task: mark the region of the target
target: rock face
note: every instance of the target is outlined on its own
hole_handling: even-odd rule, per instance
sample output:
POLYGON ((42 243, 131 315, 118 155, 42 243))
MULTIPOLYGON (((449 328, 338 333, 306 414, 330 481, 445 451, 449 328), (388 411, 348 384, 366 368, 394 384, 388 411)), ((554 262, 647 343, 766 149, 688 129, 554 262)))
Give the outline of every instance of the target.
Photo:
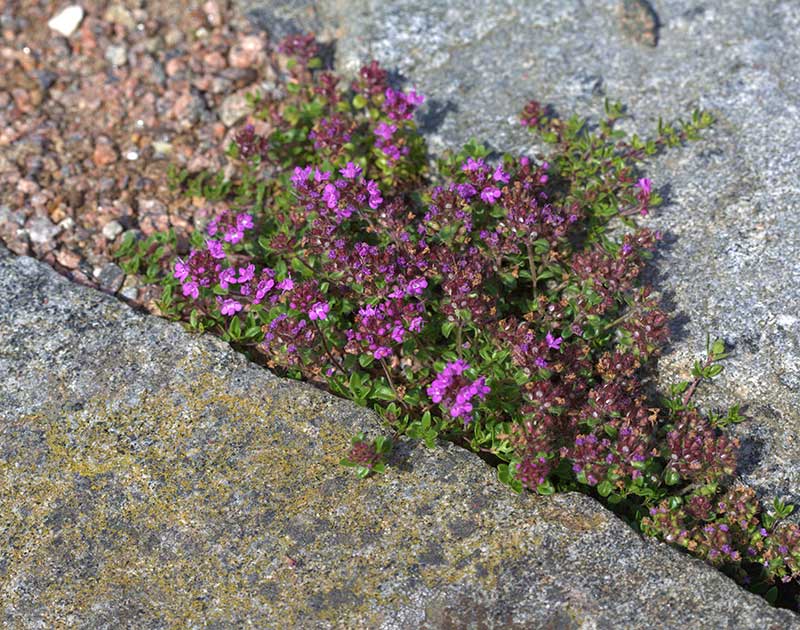
POLYGON ((379 430, 373 414, 300 383, 281 379, 250 363, 215 338, 190 336, 179 325, 136 313, 110 296, 70 283, 33 258, 16 258, 0 247, 0 523, 0 618, 6 627, 160 628, 171 627, 338 627, 425 628, 466 627, 650 628, 657 619, 659 627, 800 628, 797 617, 745 592, 711 568, 664 545, 646 541, 588 497, 572 494, 546 498, 512 495, 476 456, 451 446, 430 450, 406 440, 397 447, 386 475, 363 482, 337 464, 353 432, 379 430))
POLYGON ((664 154, 646 168, 667 201, 648 222, 668 235, 652 274, 676 317, 671 350, 658 366, 661 386, 688 377, 693 361, 705 353, 706 335, 724 338, 734 351, 715 387, 701 389, 697 400, 712 409, 740 403, 750 420, 736 428, 744 443, 741 476, 764 494, 800 502, 800 321, 796 308, 800 301, 800 188, 797 157, 800 150, 800 13, 794 0, 755 2, 738 0, 721 4, 664 0, 650 3, 658 15, 658 43, 655 49, 632 40, 623 19, 626 1, 566 2, 559 0, 497 0, 487 4, 460 0, 327 0, 322 2, 238 0, 254 19, 267 26, 295 19, 295 27, 336 37, 337 68, 350 73, 374 57, 429 97, 418 119, 434 151, 458 147, 473 136, 500 151, 535 153, 538 147, 517 123, 517 114, 530 98, 553 104, 562 115, 600 116, 605 96, 628 105, 627 129, 643 134, 655 130, 659 115, 668 120, 686 116, 696 107, 713 111, 718 121, 702 141, 664 154))

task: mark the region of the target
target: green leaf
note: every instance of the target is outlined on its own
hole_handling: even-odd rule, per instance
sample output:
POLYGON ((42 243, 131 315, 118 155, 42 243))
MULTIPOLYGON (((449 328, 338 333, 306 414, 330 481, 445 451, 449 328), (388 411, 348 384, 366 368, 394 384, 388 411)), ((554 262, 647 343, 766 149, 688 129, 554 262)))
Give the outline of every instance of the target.
POLYGON ((604 480, 597 485, 598 494, 603 497, 608 497, 612 492, 614 488, 613 484, 608 480, 604 480))
POLYGON ((396 400, 396 395, 389 385, 377 381, 373 386, 370 396, 379 400, 390 401, 396 400))
POLYGON ((228 330, 229 334, 234 341, 241 339, 241 322, 239 318, 234 316, 229 325, 228 330))

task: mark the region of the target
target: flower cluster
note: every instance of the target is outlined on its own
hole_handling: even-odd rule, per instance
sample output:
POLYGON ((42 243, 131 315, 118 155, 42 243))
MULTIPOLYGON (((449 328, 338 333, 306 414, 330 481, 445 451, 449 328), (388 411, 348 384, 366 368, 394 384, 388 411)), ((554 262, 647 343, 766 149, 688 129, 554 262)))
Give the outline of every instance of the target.
POLYGON ((420 302, 405 302, 402 298, 386 299, 377 305, 367 304, 360 309, 355 317, 355 327, 345 331, 347 342, 345 350, 356 355, 368 351, 377 361, 393 355, 395 346, 402 343, 412 334, 421 332, 424 322, 424 305, 420 302))
MULTIPOLYGON (((176 261, 163 311, 261 353, 269 366, 291 376, 303 378, 376 409, 393 429, 434 443, 439 436, 500 459, 499 478, 513 487, 546 493, 577 488, 601 497, 649 532, 756 583, 800 577, 800 528, 783 524, 784 506, 767 513, 750 490, 731 485, 739 445, 694 408, 690 399, 700 383, 718 374, 724 345, 661 405, 656 404, 640 373, 665 345, 669 321, 641 276, 647 259, 662 236, 635 223, 660 202, 652 182, 637 172, 637 164, 651 151, 691 137, 710 122, 702 116, 651 141, 627 141, 612 129, 620 111, 613 106, 599 126, 565 123, 537 102, 527 104, 521 121, 553 146, 546 159, 523 156, 491 160, 487 149, 474 143, 437 161, 433 178, 413 116, 424 97, 389 87, 385 70, 372 61, 348 87, 320 66, 313 40, 294 35, 280 49, 294 60, 285 64, 285 101, 266 98, 254 116, 265 136, 246 126, 236 139, 238 150, 230 152, 243 174, 219 193, 225 208, 209 225, 206 243, 197 238, 188 257, 176 261)), ((346 460, 364 475, 377 471, 379 447, 360 438, 346 460)))
POLYGON ((213 237, 219 234, 225 242, 233 244, 239 243, 244 237, 246 231, 254 228, 253 218, 251 214, 245 213, 240 213, 234 216, 231 212, 224 210, 208 223, 207 230, 208 235, 213 237))
POLYGON ((409 120, 413 118, 415 110, 424 102, 424 96, 412 90, 407 93, 395 90, 391 88, 387 88, 385 92, 385 99, 382 108, 385 114, 391 119, 395 121, 409 120))
POLYGON ((332 173, 308 166, 304 168, 296 167, 292 179, 299 201, 307 212, 315 214, 324 219, 332 218, 333 225, 349 219, 365 209, 376 210, 383 202, 380 189, 375 181, 365 179, 361 174, 363 169, 349 161, 346 166, 339 171, 341 178, 332 177, 332 173))
POLYGON ((428 387, 427 392, 433 402, 441 405, 444 410, 453 418, 462 420, 466 426, 473 420, 473 398, 484 399, 491 390, 486 384, 486 377, 480 376, 474 380, 469 380, 464 374, 471 367, 464 360, 460 359, 447 364, 428 387))

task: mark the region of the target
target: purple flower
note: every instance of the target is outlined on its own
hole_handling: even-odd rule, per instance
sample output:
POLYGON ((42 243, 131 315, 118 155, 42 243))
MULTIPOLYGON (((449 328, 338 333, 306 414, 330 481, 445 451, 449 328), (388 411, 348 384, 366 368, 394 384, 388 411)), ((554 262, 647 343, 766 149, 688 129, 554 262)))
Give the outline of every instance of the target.
POLYGON ((254 277, 255 273, 255 264, 250 264, 246 267, 239 267, 239 276, 237 282, 241 284, 248 282, 254 277))
POLYGON ((225 254, 222 244, 215 240, 208 239, 206 243, 208 250, 213 258, 220 259, 224 259, 226 255, 225 254))
POLYGON ((290 291, 294 288, 294 283, 291 277, 288 277, 278 283, 276 287, 285 292, 290 291))
POLYGON ((423 294, 424 290, 428 285, 426 278, 413 278, 408 284, 405 291, 407 295, 416 295, 418 296, 423 294))
POLYGON ((237 215, 236 220, 237 226, 240 231, 254 228, 254 224, 252 215, 245 213, 237 215))
POLYGON ((377 360, 390 356, 392 354, 392 350, 389 348, 384 346, 380 346, 375 349, 373 353, 374 358, 377 360))
POLYGON ((352 162, 348 162, 346 166, 339 171, 341 175, 347 179, 354 179, 363 171, 360 167, 356 165, 352 162))
POLYGON ((315 302, 311 307, 308 313, 309 319, 314 320, 323 320, 327 319, 327 315, 330 309, 329 304, 325 302, 315 302))
POLYGON ((397 126, 388 124, 384 122, 381 122, 374 131, 374 134, 379 137, 388 142, 390 140, 391 140, 394 134, 397 130, 397 126))
POLYGON ((456 184, 456 191, 464 200, 468 200, 477 194, 477 191, 473 185, 469 184, 456 184))
POLYGON ((549 364, 547 362, 543 357, 537 357, 534 362, 537 368, 538 367, 542 369, 547 369, 549 364))
POLYGON ((235 268, 231 267, 222 270, 219 275, 219 284, 222 289, 228 290, 229 284, 233 284, 237 283, 236 276, 236 272, 235 268))
POLYGON ((469 369, 469 364, 460 359, 454 362, 448 363, 442 371, 427 388, 427 393, 433 402, 438 403, 454 418, 462 418, 466 426, 472 419, 473 405, 471 401, 475 398, 483 399, 491 390, 485 383, 485 376, 480 376, 475 381, 469 382, 463 375, 465 371, 469 369))
POLYGON ((383 200, 380 190, 377 183, 372 180, 368 180, 366 186, 369 196, 369 200, 368 202, 371 209, 375 210, 382 204, 383 200))
POLYGON ((191 297, 195 299, 199 298, 199 287, 198 283, 194 281, 190 281, 183 284, 182 288, 182 292, 185 297, 191 297))
POLYGON ((260 302, 268 292, 272 289, 275 284, 274 280, 271 278, 267 278, 262 280, 258 283, 256 291, 255 298, 256 303, 260 302))
POLYGON ((320 183, 324 181, 328 181, 330 179, 331 173, 330 171, 322 171, 316 167, 314 169, 314 180, 316 183, 320 183))
POLYGON ((175 265, 175 270, 173 276, 183 282, 189 275, 190 271, 189 265, 185 263, 182 259, 178 258, 175 265))
POLYGON ((494 203, 500 198, 502 193, 498 188, 491 186, 486 186, 482 191, 480 196, 483 201, 487 203, 494 203))
POLYGON ((646 178, 642 178, 638 180, 636 185, 641 191, 645 196, 649 197, 651 193, 651 189, 652 183, 650 179, 646 178))
POLYGON ((304 185, 305 185, 312 171, 312 166, 308 166, 305 168, 295 167, 291 180, 295 188, 299 188, 304 185))
POLYGON ((418 93, 412 89, 407 93, 406 98, 407 102, 413 106, 417 107, 423 104, 425 99, 424 95, 418 93))
POLYGON ((235 300, 231 299, 224 299, 220 307, 220 312, 224 315, 229 316, 233 315, 242 309, 242 304, 235 300))
POLYGON ((466 172, 470 172, 478 170, 486 165, 482 159, 475 160, 473 157, 469 157, 466 161, 462 166, 462 170, 466 172))
POLYGON ((327 184, 323 191, 322 197, 325 202, 326 201, 328 209, 333 209, 337 207, 340 196, 338 189, 332 184, 327 184))
POLYGON ((497 182, 508 183, 510 178, 508 173, 504 172, 499 164, 493 174, 493 179, 497 182))
POLYGON ((561 337, 556 338, 555 339, 551 333, 547 333, 546 338, 546 343, 550 349, 559 350, 563 340, 561 337))

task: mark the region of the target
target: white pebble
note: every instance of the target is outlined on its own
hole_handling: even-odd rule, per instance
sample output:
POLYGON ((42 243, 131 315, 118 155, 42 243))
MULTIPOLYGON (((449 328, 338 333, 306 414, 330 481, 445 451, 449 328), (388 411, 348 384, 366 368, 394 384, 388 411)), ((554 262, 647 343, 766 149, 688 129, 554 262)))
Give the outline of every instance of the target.
POLYGON ((112 220, 103 227, 102 232, 103 236, 108 240, 111 241, 115 240, 117 236, 122 233, 124 229, 122 225, 116 220, 112 220))
POLYGON ((72 5, 67 7, 52 17, 48 23, 48 27, 66 37, 70 37, 78 27, 84 16, 84 11, 82 7, 77 5, 72 5))

